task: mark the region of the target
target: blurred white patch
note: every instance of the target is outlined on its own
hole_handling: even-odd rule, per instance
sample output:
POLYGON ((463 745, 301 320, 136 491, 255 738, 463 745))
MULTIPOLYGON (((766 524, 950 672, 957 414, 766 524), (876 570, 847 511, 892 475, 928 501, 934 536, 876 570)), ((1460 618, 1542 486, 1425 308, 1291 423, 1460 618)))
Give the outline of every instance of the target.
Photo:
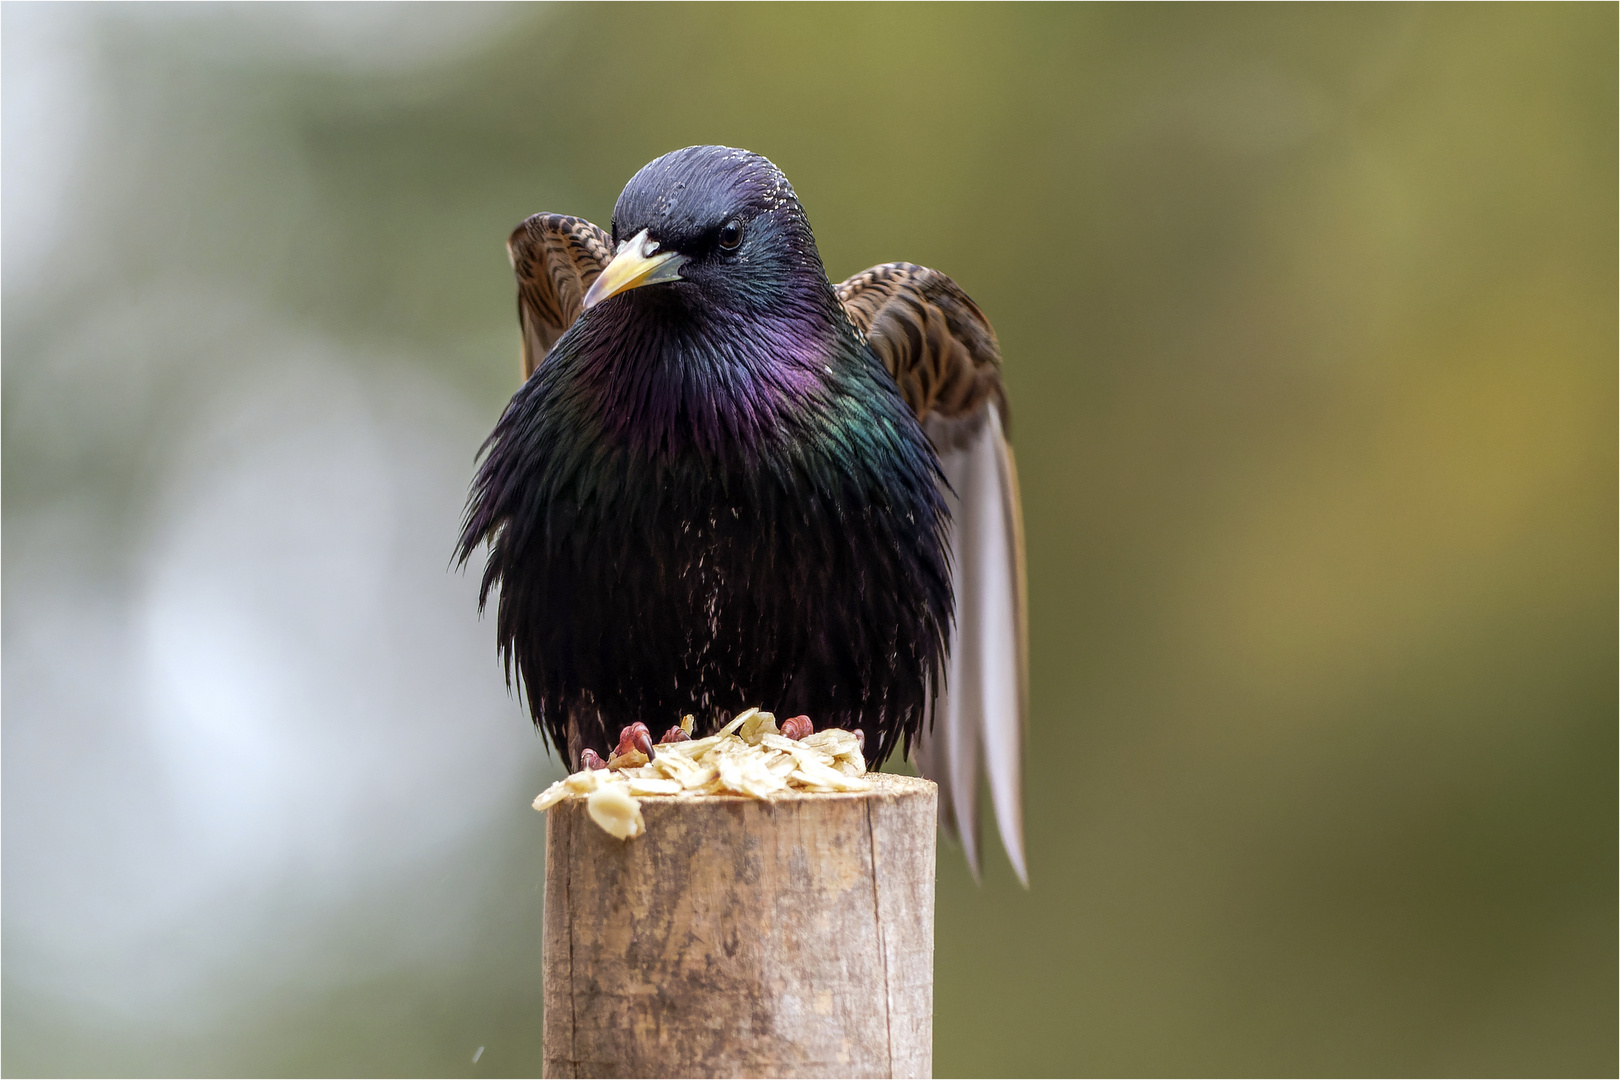
MULTIPOLYGON (((342 373, 280 368, 237 389, 209 412, 208 427, 185 446, 171 515, 155 538, 142 617, 143 653, 152 730, 170 771, 181 819, 220 864, 264 865, 334 842, 328 823, 348 813, 358 785, 341 781, 362 748, 354 744, 372 709, 343 676, 378 660, 371 644, 387 634, 391 606, 382 585, 392 565, 396 522, 390 494, 395 481, 368 402, 342 373)), ((393 681, 397 673, 373 670, 365 674, 393 681)))
MULTIPOLYGON (((448 565, 480 424, 453 394, 406 366, 369 367, 324 344, 308 342, 270 352, 219 388, 176 442, 172 467, 130 589, 98 588, 84 573, 99 525, 92 504, 31 518, 10 534, 7 622, 6 749, 29 760, 32 769, 6 791, 7 833, 7 941, 13 976, 62 996, 125 1012, 186 1005, 200 1014, 222 1003, 210 989, 225 972, 288 972, 305 984, 325 967, 355 962, 311 953, 301 939, 337 904, 411 867, 439 861, 525 801, 542 751, 500 681, 490 625, 475 618, 476 582, 448 565)), ((396 925, 387 946, 390 963, 459 948, 481 899, 473 882, 461 882, 435 905, 430 925, 396 925)))
POLYGON ((71 219, 70 208, 81 189, 76 173, 94 124, 97 90, 82 10, 73 5, 22 5, 6 6, 0 52, 0 127, 4 132, 4 152, 0 156, 0 186, 4 191, 0 230, 4 238, 4 286, 8 294, 35 281, 48 257, 62 244, 71 219))

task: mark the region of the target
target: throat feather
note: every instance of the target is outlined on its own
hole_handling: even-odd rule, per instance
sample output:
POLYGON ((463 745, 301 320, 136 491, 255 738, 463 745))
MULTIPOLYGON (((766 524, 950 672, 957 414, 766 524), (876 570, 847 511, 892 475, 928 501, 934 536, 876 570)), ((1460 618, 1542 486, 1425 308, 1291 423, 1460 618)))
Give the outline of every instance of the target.
POLYGON ((843 343, 808 322, 794 321, 743 330, 720 322, 708 332, 672 333, 666 326, 649 333, 605 334, 583 343, 584 383, 604 435, 614 444, 657 458, 691 453, 742 465, 822 424, 836 412, 836 352, 843 343))

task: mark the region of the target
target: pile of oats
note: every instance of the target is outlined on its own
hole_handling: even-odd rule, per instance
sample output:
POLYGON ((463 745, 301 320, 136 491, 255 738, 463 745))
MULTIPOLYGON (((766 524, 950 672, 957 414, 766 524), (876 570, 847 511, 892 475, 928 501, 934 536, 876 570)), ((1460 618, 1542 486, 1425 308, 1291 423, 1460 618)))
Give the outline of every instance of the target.
MULTIPOLYGON (((783 736, 773 714, 749 708, 711 737, 659 743, 651 760, 640 750, 620 748, 603 769, 585 768, 550 786, 533 801, 534 809, 544 811, 570 795, 587 795, 587 811, 598 826, 623 841, 645 832, 639 797, 695 798, 710 795, 746 796, 762 800, 782 791, 833 792, 861 791, 870 788, 859 733, 829 728, 796 740, 783 736)), ((691 732, 692 716, 682 719, 682 730, 691 732)))

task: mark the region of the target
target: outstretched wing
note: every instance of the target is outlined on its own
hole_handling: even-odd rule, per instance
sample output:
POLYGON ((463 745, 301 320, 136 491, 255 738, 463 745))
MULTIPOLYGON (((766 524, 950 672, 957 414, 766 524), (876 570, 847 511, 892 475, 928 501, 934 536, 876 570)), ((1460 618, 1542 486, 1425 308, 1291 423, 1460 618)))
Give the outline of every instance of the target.
POLYGON ((1021 756, 1027 706, 1027 625, 1021 507, 1013 451, 1006 438, 1008 415, 996 335, 978 307, 948 276, 914 264, 892 263, 866 270, 836 287, 846 311, 882 359, 935 445, 948 485, 954 574, 955 614, 946 687, 933 701, 914 755, 923 774, 939 783, 941 823, 961 836, 970 866, 978 873, 977 793, 981 763, 988 779, 1001 838, 1015 871, 1027 883, 1022 837, 1021 756))
POLYGON ((585 219, 555 214, 535 214, 516 227, 506 244, 518 285, 518 307, 523 343, 523 364, 525 380, 533 373, 553 344, 581 314, 584 294, 612 259, 613 247, 610 235, 585 219))

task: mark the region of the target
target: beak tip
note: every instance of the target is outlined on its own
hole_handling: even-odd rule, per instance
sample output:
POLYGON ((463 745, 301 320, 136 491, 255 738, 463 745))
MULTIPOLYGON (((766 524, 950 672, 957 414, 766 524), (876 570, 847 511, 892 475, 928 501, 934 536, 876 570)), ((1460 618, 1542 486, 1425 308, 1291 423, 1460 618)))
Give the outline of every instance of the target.
POLYGON ((620 247, 619 251, 592 283, 582 299, 582 311, 588 311, 603 301, 619 293, 645 285, 680 280, 679 267, 687 260, 674 252, 653 253, 658 245, 647 245, 647 230, 643 230, 620 247))
POLYGON ((619 290, 610 288, 609 276, 605 271, 598 274, 588 287, 582 299, 582 311, 589 311, 619 290))

